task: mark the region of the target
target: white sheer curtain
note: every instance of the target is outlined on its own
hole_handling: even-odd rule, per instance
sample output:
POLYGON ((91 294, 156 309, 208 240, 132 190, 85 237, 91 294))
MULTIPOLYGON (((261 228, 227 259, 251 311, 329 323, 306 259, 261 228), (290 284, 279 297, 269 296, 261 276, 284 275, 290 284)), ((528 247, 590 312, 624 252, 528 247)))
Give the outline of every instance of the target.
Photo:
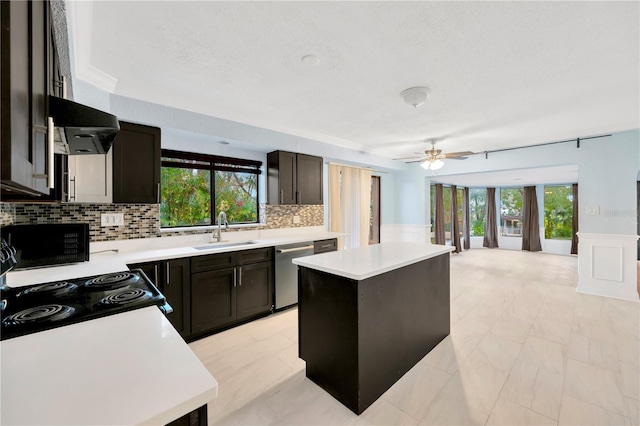
POLYGON ((331 232, 340 232, 350 234, 340 239, 340 249, 368 246, 369 236, 369 225, 371 190, 371 170, 330 164, 329 168, 330 228, 331 232))

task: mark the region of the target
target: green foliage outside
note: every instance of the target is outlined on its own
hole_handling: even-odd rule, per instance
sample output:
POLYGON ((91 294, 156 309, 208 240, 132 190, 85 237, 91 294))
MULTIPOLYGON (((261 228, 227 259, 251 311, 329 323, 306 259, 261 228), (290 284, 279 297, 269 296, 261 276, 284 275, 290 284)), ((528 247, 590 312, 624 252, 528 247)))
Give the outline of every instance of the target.
POLYGON ((573 197, 571 186, 545 186, 544 205, 544 215, 545 239, 571 239, 572 235, 573 197))
POLYGON ((166 167, 162 167, 161 175, 162 183, 160 214, 161 227, 168 227, 202 225, 210 225, 210 171, 204 170, 166 167))
POLYGON ((215 215, 217 221, 217 216, 220 211, 226 212, 228 223, 257 222, 257 175, 249 173, 215 171, 215 184, 216 196, 215 200, 216 210, 215 215))
POLYGON ((208 225, 214 224, 220 211, 226 211, 228 223, 257 222, 257 175, 249 173, 215 171, 215 213, 212 219, 211 210, 211 172, 207 170, 167 167, 162 167, 162 186, 160 212, 161 227, 208 225))
POLYGON ((470 234, 472 236, 484 236, 484 230, 486 211, 486 189, 469 189, 469 210, 470 234))
POLYGON ((501 217, 520 217, 522 220, 523 202, 523 188, 503 188, 500 190, 501 206, 501 217))

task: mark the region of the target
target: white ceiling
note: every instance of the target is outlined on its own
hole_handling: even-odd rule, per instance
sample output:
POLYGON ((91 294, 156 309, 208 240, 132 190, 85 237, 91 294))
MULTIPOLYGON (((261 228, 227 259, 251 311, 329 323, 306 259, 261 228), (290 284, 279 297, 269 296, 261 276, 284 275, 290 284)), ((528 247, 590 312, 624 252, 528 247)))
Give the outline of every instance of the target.
POLYGON ((404 157, 429 147, 422 139, 442 138, 438 146, 445 152, 468 150, 477 152, 596 135, 640 127, 639 2, 241 2, 99 1, 68 3, 74 34, 76 74, 116 94, 306 137, 391 158, 404 157), (415 109, 403 103, 400 91, 413 86, 429 86, 432 95, 423 106, 415 109), (320 60, 314 67, 301 63, 302 56, 315 54, 320 60))

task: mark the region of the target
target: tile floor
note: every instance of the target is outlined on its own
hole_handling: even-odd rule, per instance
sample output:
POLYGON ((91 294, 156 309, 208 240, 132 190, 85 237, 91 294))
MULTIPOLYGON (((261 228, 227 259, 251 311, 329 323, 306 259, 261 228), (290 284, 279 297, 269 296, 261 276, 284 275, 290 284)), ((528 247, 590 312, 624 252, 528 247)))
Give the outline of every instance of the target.
POLYGON ((219 382, 219 396, 209 406, 209 423, 225 425, 310 424, 322 425, 365 424, 388 425, 434 424, 463 425, 638 425, 640 416, 639 318, 640 304, 577 293, 577 257, 502 250, 475 249, 451 257, 451 334, 397 382, 360 416, 354 414, 305 377, 303 361, 297 358, 297 310, 293 309, 217 334, 189 345, 219 382))

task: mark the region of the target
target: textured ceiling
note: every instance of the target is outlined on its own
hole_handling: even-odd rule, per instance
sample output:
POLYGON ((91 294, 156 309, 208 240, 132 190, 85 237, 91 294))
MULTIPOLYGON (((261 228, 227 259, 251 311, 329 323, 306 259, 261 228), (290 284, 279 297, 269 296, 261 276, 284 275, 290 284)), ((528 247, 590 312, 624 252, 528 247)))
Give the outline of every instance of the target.
POLYGON ((392 158, 403 157, 429 147, 422 140, 437 137, 444 152, 468 150, 477 152, 588 136, 640 127, 639 2, 234 2, 104 1, 100 2, 70 2, 75 39, 77 74, 98 83, 117 94, 310 138, 392 158), (432 95, 423 106, 414 109, 401 101, 400 92, 412 86, 429 86, 432 95), (311 53, 320 59, 316 66, 303 64, 301 58, 311 53))

